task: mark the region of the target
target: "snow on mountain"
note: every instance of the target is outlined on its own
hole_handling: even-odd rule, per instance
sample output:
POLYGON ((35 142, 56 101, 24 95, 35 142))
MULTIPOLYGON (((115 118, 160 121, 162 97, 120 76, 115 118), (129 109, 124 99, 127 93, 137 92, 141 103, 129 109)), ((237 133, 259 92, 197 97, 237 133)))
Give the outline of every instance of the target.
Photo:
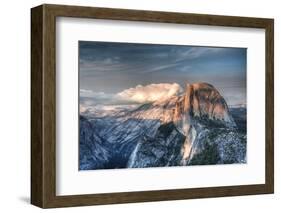
POLYGON ((108 163, 110 155, 110 150, 105 146, 105 142, 98 134, 93 124, 86 119, 85 117, 81 116, 80 117, 80 133, 79 137, 80 137, 79 143, 80 141, 79 148, 79 160, 80 162, 79 169, 84 170, 95 169, 104 168, 107 163, 108 163))

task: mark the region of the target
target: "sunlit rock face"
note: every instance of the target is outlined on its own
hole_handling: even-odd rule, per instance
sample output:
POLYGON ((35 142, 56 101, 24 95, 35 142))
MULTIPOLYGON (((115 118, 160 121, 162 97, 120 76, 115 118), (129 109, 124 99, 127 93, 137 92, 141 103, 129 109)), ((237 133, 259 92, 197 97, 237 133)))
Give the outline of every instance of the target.
MULTIPOLYGON (((192 124, 191 117, 201 119, 211 120, 219 124, 219 123, 226 126, 231 127, 236 127, 235 123, 230 114, 225 100, 220 94, 212 85, 205 83, 196 83, 194 84, 187 84, 185 94, 177 102, 175 108, 174 121, 177 122, 184 118, 183 124, 190 123, 188 124, 192 124)), ((184 129, 188 131, 185 127, 184 129)))
MULTIPOLYGON (((92 165, 89 149, 83 148, 80 154, 80 169, 89 169, 110 168, 137 168, 171 166, 206 165, 212 164, 241 163, 246 162, 246 134, 238 128, 230 112, 226 102, 220 94, 212 85, 205 83, 196 83, 194 84, 187 84, 185 91, 180 95, 158 100, 150 103, 144 104, 135 109, 112 114, 101 118, 91 118, 90 123, 98 130, 98 136, 91 136, 91 129, 87 132, 90 136, 82 138, 81 134, 84 130, 80 128, 80 144, 93 144, 87 147, 92 147, 93 152, 92 165), (86 162, 84 156, 88 156, 86 162)), ((246 125, 240 125, 243 131, 246 125)))

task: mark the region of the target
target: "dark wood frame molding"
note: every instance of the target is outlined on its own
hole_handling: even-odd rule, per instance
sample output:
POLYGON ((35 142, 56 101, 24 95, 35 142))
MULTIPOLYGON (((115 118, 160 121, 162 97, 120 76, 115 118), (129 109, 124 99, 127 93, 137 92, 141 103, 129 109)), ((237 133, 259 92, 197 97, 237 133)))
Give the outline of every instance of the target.
POLYGON ((75 206, 137 202, 156 201, 198 198, 260 194, 274 193, 274 19, 208 15, 132 10, 121 9, 99 8, 74 6, 50 5, 45 4, 31 9, 31 203, 37 206, 45 208, 75 206), (132 192, 80 195, 56 196, 56 91, 56 40, 56 17, 68 17, 136 21, 184 24, 259 28, 265 29, 266 37, 266 119, 266 135, 265 139, 266 145, 266 170, 265 184, 251 185, 213 187, 203 188, 132 192))

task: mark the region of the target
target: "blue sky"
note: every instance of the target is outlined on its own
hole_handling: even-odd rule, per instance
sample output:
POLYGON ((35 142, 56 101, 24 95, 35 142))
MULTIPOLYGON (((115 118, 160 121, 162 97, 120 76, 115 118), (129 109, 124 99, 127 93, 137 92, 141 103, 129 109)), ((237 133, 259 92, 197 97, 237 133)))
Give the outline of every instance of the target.
MULTIPOLYGON (((113 95, 130 88, 134 88, 138 85, 146 86, 145 85, 165 83, 168 84, 178 83, 183 89, 186 83, 201 82, 207 82, 215 86, 224 97, 229 104, 235 104, 246 103, 246 58, 247 50, 244 48, 229 48, 207 47, 192 46, 172 45, 144 44, 81 41, 79 41, 79 68, 80 90, 91 92, 97 94, 101 97, 108 94, 113 95)), ((80 92, 81 97, 85 94, 80 92)))

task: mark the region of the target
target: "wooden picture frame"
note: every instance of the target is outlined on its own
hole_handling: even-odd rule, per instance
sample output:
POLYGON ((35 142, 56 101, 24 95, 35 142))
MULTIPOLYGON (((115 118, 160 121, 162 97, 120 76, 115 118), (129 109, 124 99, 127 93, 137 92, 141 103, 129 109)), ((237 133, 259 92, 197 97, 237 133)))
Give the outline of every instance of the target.
POLYGON ((109 204, 186 199, 195 198, 201 198, 244 195, 263 194, 274 193, 274 188, 274 72, 274 19, 239 17, 211 15, 206 15, 164 12, 101 8, 73 6, 53 5, 45 4, 31 9, 31 203, 39 207, 44 208, 109 204), (266 135, 265 184, 200 188, 182 189, 113 193, 60 196, 56 196, 56 39, 56 17, 87 18, 149 22, 168 23, 220 26, 256 28, 265 29, 266 41, 266 74, 266 135))

